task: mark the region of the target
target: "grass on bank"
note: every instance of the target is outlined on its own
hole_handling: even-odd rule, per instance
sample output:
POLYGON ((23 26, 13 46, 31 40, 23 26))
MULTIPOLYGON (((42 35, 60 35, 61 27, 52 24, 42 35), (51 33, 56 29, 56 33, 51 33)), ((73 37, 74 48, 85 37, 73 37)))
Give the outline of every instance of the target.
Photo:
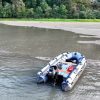
POLYGON ((100 19, 59 19, 49 18, 51 19, 46 18, 40 19, 26 18, 0 18, 0 21, 39 21, 52 22, 100 22, 100 19))

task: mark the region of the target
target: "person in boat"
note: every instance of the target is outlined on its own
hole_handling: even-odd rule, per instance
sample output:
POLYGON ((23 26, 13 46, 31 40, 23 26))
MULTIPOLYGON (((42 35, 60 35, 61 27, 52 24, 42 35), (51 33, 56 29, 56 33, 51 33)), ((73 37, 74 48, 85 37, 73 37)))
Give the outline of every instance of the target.
POLYGON ((84 56, 77 52, 73 52, 70 54, 69 55, 68 59, 66 59, 66 62, 71 62, 77 64, 81 63, 81 61, 83 57, 84 56))
POLYGON ((69 73, 70 73, 74 70, 75 66, 73 65, 70 66, 62 63, 58 63, 56 66, 52 66, 50 67, 51 69, 50 70, 52 74, 51 74, 53 81, 53 86, 55 86, 58 80, 58 75, 62 75, 63 77, 67 77, 69 73))
POLYGON ((57 66, 55 65, 51 66, 50 66, 49 70, 49 74, 48 72, 49 76, 53 76, 53 78, 56 72, 57 68, 57 66))
POLYGON ((48 75, 52 77, 53 82, 53 86, 55 86, 57 82, 58 78, 58 70, 61 70, 62 69, 62 65, 63 64, 59 63, 56 65, 50 66, 49 72, 48 75))

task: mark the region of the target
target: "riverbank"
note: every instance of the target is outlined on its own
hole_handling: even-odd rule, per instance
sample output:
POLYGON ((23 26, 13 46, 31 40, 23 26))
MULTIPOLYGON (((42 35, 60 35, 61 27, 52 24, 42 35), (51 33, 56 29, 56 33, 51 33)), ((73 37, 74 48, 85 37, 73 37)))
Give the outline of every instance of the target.
POLYGON ((4 20, 6 21, 0 21, 1 24, 3 24, 15 26, 20 26, 33 27, 44 28, 55 29, 59 29, 67 31, 69 31, 82 34, 91 35, 95 35, 95 37, 99 37, 98 36, 100 37, 100 23, 98 22, 76 22, 78 23, 74 22, 53 22, 39 21, 8 21, 4 20))
POLYGON ((38 19, 30 18, 0 18, 0 21, 39 21, 52 22, 100 22, 100 19, 61 19, 55 18, 57 19, 53 18, 42 18, 38 19))

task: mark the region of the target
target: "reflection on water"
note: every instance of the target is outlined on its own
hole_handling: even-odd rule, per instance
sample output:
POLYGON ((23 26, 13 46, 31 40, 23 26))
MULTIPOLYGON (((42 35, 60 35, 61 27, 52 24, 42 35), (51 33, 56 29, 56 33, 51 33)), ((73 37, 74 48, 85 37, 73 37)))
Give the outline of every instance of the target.
POLYGON ((2 25, 0 25, 0 100, 68 100, 78 100, 76 99, 85 100, 99 100, 100 98, 100 77, 99 79, 100 73, 100 46, 96 44, 86 43, 78 43, 78 41, 95 41, 100 39, 96 39, 98 38, 87 36, 83 36, 69 32, 58 30, 40 29, 36 28, 18 27, 2 25), (60 53, 65 52, 67 51, 78 51, 84 54, 88 60, 87 61, 87 66, 83 74, 80 79, 72 90, 68 92, 62 92, 60 88, 56 86, 57 87, 53 87, 51 84, 46 84, 38 85, 36 84, 35 79, 36 74, 42 67, 46 65, 51 58, 54 57, 60 53))

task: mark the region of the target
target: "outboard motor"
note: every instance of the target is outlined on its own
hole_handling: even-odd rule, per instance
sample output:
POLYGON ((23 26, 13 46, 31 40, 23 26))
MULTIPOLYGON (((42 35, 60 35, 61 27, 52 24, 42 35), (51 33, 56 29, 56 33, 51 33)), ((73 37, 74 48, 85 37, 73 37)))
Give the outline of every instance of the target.
POLYGON ((45 83, 47 80, 48 79, 47 76, 43 75, 42 72, 38 72, 37 77, 37 83, 45 83))
POLYGON ((68 87, 68 83, 65 81, 63 81, 61 85, 62 92, 63 91, 68 91, 69 90, 68 87))

